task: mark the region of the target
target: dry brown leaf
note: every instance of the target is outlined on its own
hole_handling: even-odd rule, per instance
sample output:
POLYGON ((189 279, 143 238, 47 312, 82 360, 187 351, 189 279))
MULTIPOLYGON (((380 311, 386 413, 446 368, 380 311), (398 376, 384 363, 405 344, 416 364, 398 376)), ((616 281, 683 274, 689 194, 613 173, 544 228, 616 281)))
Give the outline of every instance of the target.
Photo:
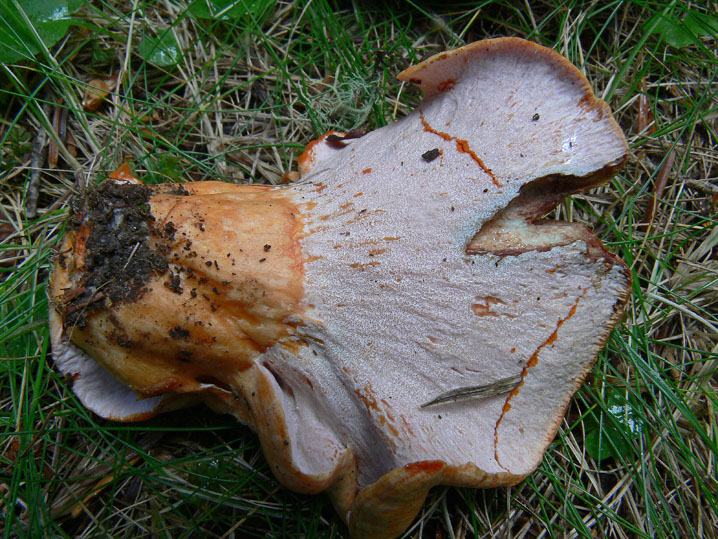
POLYGON ((109 177, 111 179, 122 181, 135 184, 139 184, 143 183, 133 174, 132 170, 128 161, 124 161, 122 165, 117 169, 110 174, 109 177))
POLYGON ((685 105, 687 95, 682 89, 677 86, 669 86, 668 89, 671 95, 675 98, 678 104, 685 105))
MULTIPOLYGON (((66 138, 67 116, 67 110, 62 106, 63 100, 59 99, 58 104, 54 109, 52 122, 52 126, 60 142, 64 143, 66 138)), ((57 166, 59 155, 59 148, 54 139, 50 139, 48 146, 48 166, 52 169, 57 168, 57 166)))
POLYGON ((643 222, 647 224, 651 222, 653 219, 659 200, 662 196, 675 159, 675 147, 668 155, 659 168, 655 177, 653 193, 653 198, 644 215, 643 222))
POLYGON ((84 110, 88 112, 94 112, 99 108, 106 97, 117 88, 118 75, 116 74, 108 79, 95 79, 91 80, 85 90, 82 103, 84 110))
POLYGON ((639 108, 637 125, 638 133, 643 133, 648 128, 646 135, 655 133, 654 115, 648 101, 647 92, 647 85, 645 77, 642 77, 639 88, 640 92, 639 96, 638 105, 639 108))
POLYGON ((294 171, 287 171, 283 177, 280 183, 284 184, 288 183, 292 183, 298 180, 299 178, 299 173, 294 171))
POLYGON ((66 142, 66 146, 69 154, 73 157, 77 157, 78 153, 77 152, 77 145, 76 141, 71 132, 67 131, 66 142))

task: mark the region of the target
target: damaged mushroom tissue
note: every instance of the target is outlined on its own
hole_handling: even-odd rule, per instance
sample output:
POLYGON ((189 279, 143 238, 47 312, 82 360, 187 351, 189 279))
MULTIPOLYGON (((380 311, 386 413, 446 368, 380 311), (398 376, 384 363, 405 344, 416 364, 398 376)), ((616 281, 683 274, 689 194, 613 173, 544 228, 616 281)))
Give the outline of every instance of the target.
POLYGON ((299 159, 300 181, 282 186, 239 185, 211 182, 144 186, 125 170, 73 204, 70 226, 52 272, 50 320, 54 359, 58 370, 72 376, 74 393, 93 412, 116 421, 140 421, 165 411, 202 402, 217 411, 229 413, 256 431, 271 470, 285 487, 308 494, 326 491, 354 537, 394 537, 411 525, 432 485, 491 487, 516 484, 536 469, 555 434, 567 406, 621 316, 631 287, 629 269, 583 225, 539 219, 566 196, 605 183, 626 161, 627 144, 607 105, 595 97, 581 73, 556 52, 517 38, 501 38, 476 43, 432 57, 398 75, 423 90, 424 99, 413 114, 360 137, 331 132, 310 143, 299 159))

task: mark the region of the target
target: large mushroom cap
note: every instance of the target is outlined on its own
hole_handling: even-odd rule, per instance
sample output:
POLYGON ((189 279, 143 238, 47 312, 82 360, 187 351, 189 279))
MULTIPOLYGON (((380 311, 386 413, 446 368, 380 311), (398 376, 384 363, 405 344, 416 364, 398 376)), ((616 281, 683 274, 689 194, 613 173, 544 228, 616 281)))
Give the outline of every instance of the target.
POLYGON ((186 189, 132 186, 123 194, 99 190, 99 214, 90 203, 75 215, 78 226, 70 233, 53 277, 53 339, 59 369, 74 374, 79 397, 106 418, 134 419, 196 399, 233 414, 256 430, 275 475, 288 487, 308 493, 327 489, 354 536, 388 537, 400 534, 412 520, 432 485, 446 484, 478 487, 515 484, 535 469, 554 436, 567 405, 620 316, 631 284, 628 269, 583 225, 536 221, 566 195, 595 186, 611 177, 625 161, 627 145, 606 104, 594 97, 584 77, 557 53, 525 41, 507 38, 480 42, 431 58, 399 75, 424 89, 426 97, 414 114, 357 139, 333 132, 310 144, 299 161, 303 180, 280 188, 187 183, 186 189), (110 406, 97 404, 97 393, 79 389, 85 376, 100 381, 97 364, 112 374, 112 382, 132 390, 110 406), (125 197, 135 196, 142 188, 150 211, 128 237, 125 197), (109 281, 134 283, 133 294, 112 296, 113 285, 101 282, 107 264, 121 268, 109 281), (140 250, 154 269, 138 280, 126 273, 140 250), (109 252, 101 234, 129 239, 109 252), (144 397, 122 412, 131 395, 144 397))

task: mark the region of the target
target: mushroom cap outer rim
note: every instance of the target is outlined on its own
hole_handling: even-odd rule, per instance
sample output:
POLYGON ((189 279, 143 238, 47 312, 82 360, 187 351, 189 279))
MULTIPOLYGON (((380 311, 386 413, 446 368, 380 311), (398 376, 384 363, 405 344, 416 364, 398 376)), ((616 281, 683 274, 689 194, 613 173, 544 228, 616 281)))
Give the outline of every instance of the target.
POLYGON ((509 473, 492 474, 482 471, 472 463, 456 466, 438 460, 409 463, 386 474, 373 484, 366 487, 357 494, 347 519, 351 537, 356 538, 389 539, 399 536, 407 529, 422 507, 430 488, 439 484, 477 488, 485 488, 516 485, 528 475, 516 475, 509 473))
POLYGON ((533 463, 524 471, 517 473, 508 472, 495 474, 484 472, 471 462, 461 465, 450 465, 440 460, 423 461, 410 463, 386 473, 374 483, 365 487, 358 492, 345 519, 354 538, 394 538, 404 533, 421 509, 430 488, 440 485, 475 488, 488 488, 516 485, 534 472, 539 465, 555 437, 575 392, 580 388, 591 369, 599 352, 604 348, 613 329, 621 319, 630 298, 632 275, 624 261, 607 251, 597 238, 607 265, 619 266, 625 281, 622 294, 615 302, 613 315, 605 324, 605 329, 591 346, 595 349, 594 358, 580 375, 574 378, 574 385, 558 409, 552 426, 546 433, 545 442, 533 456, 533 463))
POLYGON ((593 188, 609 180, 623 167, 627 159, 629 148, 622 130, 613 117, 611 109, 606 102, 595 96, 588 80, 570 61, 557 52, 547 47, 517 37, 501 37, 477 41, 456 49, 436 54, 421 62, 406 69, 397 75, 398 80, 411 83, 419 87, 424 93, 424 99, 452 89, 464 71, 464 64, 469 63, 470 59, 503 52, 517 52, 526 56, 533 56, 540 60, 553 64, 557 73, 562 74, 569 81, 576 84, 583 90, 584 94, 580 101, 581 106, 586 110, 595 110, 599 118, 608 118, 617 137, 623 141, 624 151, 622 157, 607 165, 601 170, 589 175, 592 181, 585 189, 593 188), (442 76, 439 71, 452 72, 453 77, 442 76), (453 84, 442 86, 447 80, 451 80, 453 84))
POLYGON ((586 378, 593 368, 600 352, 604 349, 613 330, 624 315, 628 303, 631 297, 632 284, 633 280, 631 270, 621 258, 606 250, 602 243, 598 240, 604 256, 605 264, 615 266, 619 266, 625 279, 625 284, 622 295, 617 298, 613 308, 613 316, 605 322, 604 331, 598 335, 595 343, 591 344, 595 351, 593 360, 589 363, 581 374, 574 378, 574 384, 559 408, 553 427, 547 431, 545 444, 539 455, 531 473, 539 466, 543 457, 556 436, 559 427, 564 418, 569 405, 573 397, 583 384, 586 378))
POLYGON ((249 425, 257 433, 263 453, 275 477, 286 487, 296 492, 308 494, 315 494, 334 487, 337 482, 344 481, 349 491, 340 493, 337 498, 345 499, 356 492, 356 482, 346 480, 354 475, 353 471, 356 467, 356 461, 352 449, 346 448, 334 455, 330 465, 324 471, 303 472, 294 458, 292 452, 298 449, 293 445, 282 401, 279 396, 281 392, 266 368, 259 363, 255 363, 250 367, 236 376, 232 384, 243 401, 243 407, 246 411, 249 425))
MULTIPOLYGON (((573 378, 573 384, 556 410, 553 423, 546 431, 544 443, 539 446, 533 457, 533 463, 528 465, 525 473, 515 476, 521 478, 513 484, 530 475, 537 469, 555 438, 569 406, 575 394, 582 386, 586 378, 593 368, 600 352, 604 349, 612 332, 623 316, 631 296, 632 284, 633 280, 631 271, 627 264, 620 258, 606 249, 601 241, 588 228, 580 225, 594 237, 595 245, 588 245, 587 256, 591 259, 598 260, 602 259, 605 265, 619 271, 623 278, 622 293, 618 295, 613 306, 613 314, 603 325, 603 331, 596 335, 596 340, 586 344, 593 350, 592 360, 588 362, 582 372, 573 378)), ((457 483, 449 483, 453 486, 471 486, 465 484, 457 483)), ((507 483, 500 486, 513 486, 507 483)))
POLYGON ((501 37, 476 41, 459 48, 444 52, 438 53, 415 65, 408 67, 397 75, 398 80, 411 83, 419 87, 424 93, 426 97, 452 89, 453 85, 441 89, 432 83, 439 80, 443 80, 443 77, 436 78, 435 70, 444 63, 443 67, 449 67, 454 63, 457 67, 457 73, 463 71, 463 64, 468 62, 471 56, 480 57, 491 53, 517 51, 525 55, 535 55, 554 64, 561 69, 587 92, 593 94, 589 83, 585 77, 570 61, 554 50, 530 41, 515 37, 501 37))
POLYGON ((311 141, 306 145, 304 150, 297 159, 299 174, 300 178, 306 176, 310 171, 316 162, 321 159, 322 155, 318 155, 318 152, 323 154, 332 152, 327 152, 327 148, 323 144, 329 136, 334 135, 340 137, 344 137, 345 133, 334 130, 329 130, 318 138, 311 141))

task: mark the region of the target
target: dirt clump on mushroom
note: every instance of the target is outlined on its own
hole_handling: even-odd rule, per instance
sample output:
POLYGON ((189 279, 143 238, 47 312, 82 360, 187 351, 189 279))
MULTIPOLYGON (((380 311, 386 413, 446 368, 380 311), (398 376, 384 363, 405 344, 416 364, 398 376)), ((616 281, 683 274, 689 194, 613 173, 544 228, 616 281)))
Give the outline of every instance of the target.
MULTIPOLYGON (((61 305, 65 327, 86 327, 86 315, 99 307, 138 300, 146 291, 145 285, 152 276, 164 274, 169 269, 165 254, 169 247, 162 242, 163 237, 171 241, 174 231, 172 223, 157 224, 151 212, 149 201, 154 191, 150 187, 128 183, 109 181, 101 184, 86 195, 78 195, 71 202, 70 226, 76 236, 76 248, 85 248, 87 254, 85 258, 81 276, 74 289, 66 290, 61 305)), ((181 187, 174 189, 179 194, 188 194, 181 187)), ((61 252, 59 256, 61 264, 64 256, 61 252)))

